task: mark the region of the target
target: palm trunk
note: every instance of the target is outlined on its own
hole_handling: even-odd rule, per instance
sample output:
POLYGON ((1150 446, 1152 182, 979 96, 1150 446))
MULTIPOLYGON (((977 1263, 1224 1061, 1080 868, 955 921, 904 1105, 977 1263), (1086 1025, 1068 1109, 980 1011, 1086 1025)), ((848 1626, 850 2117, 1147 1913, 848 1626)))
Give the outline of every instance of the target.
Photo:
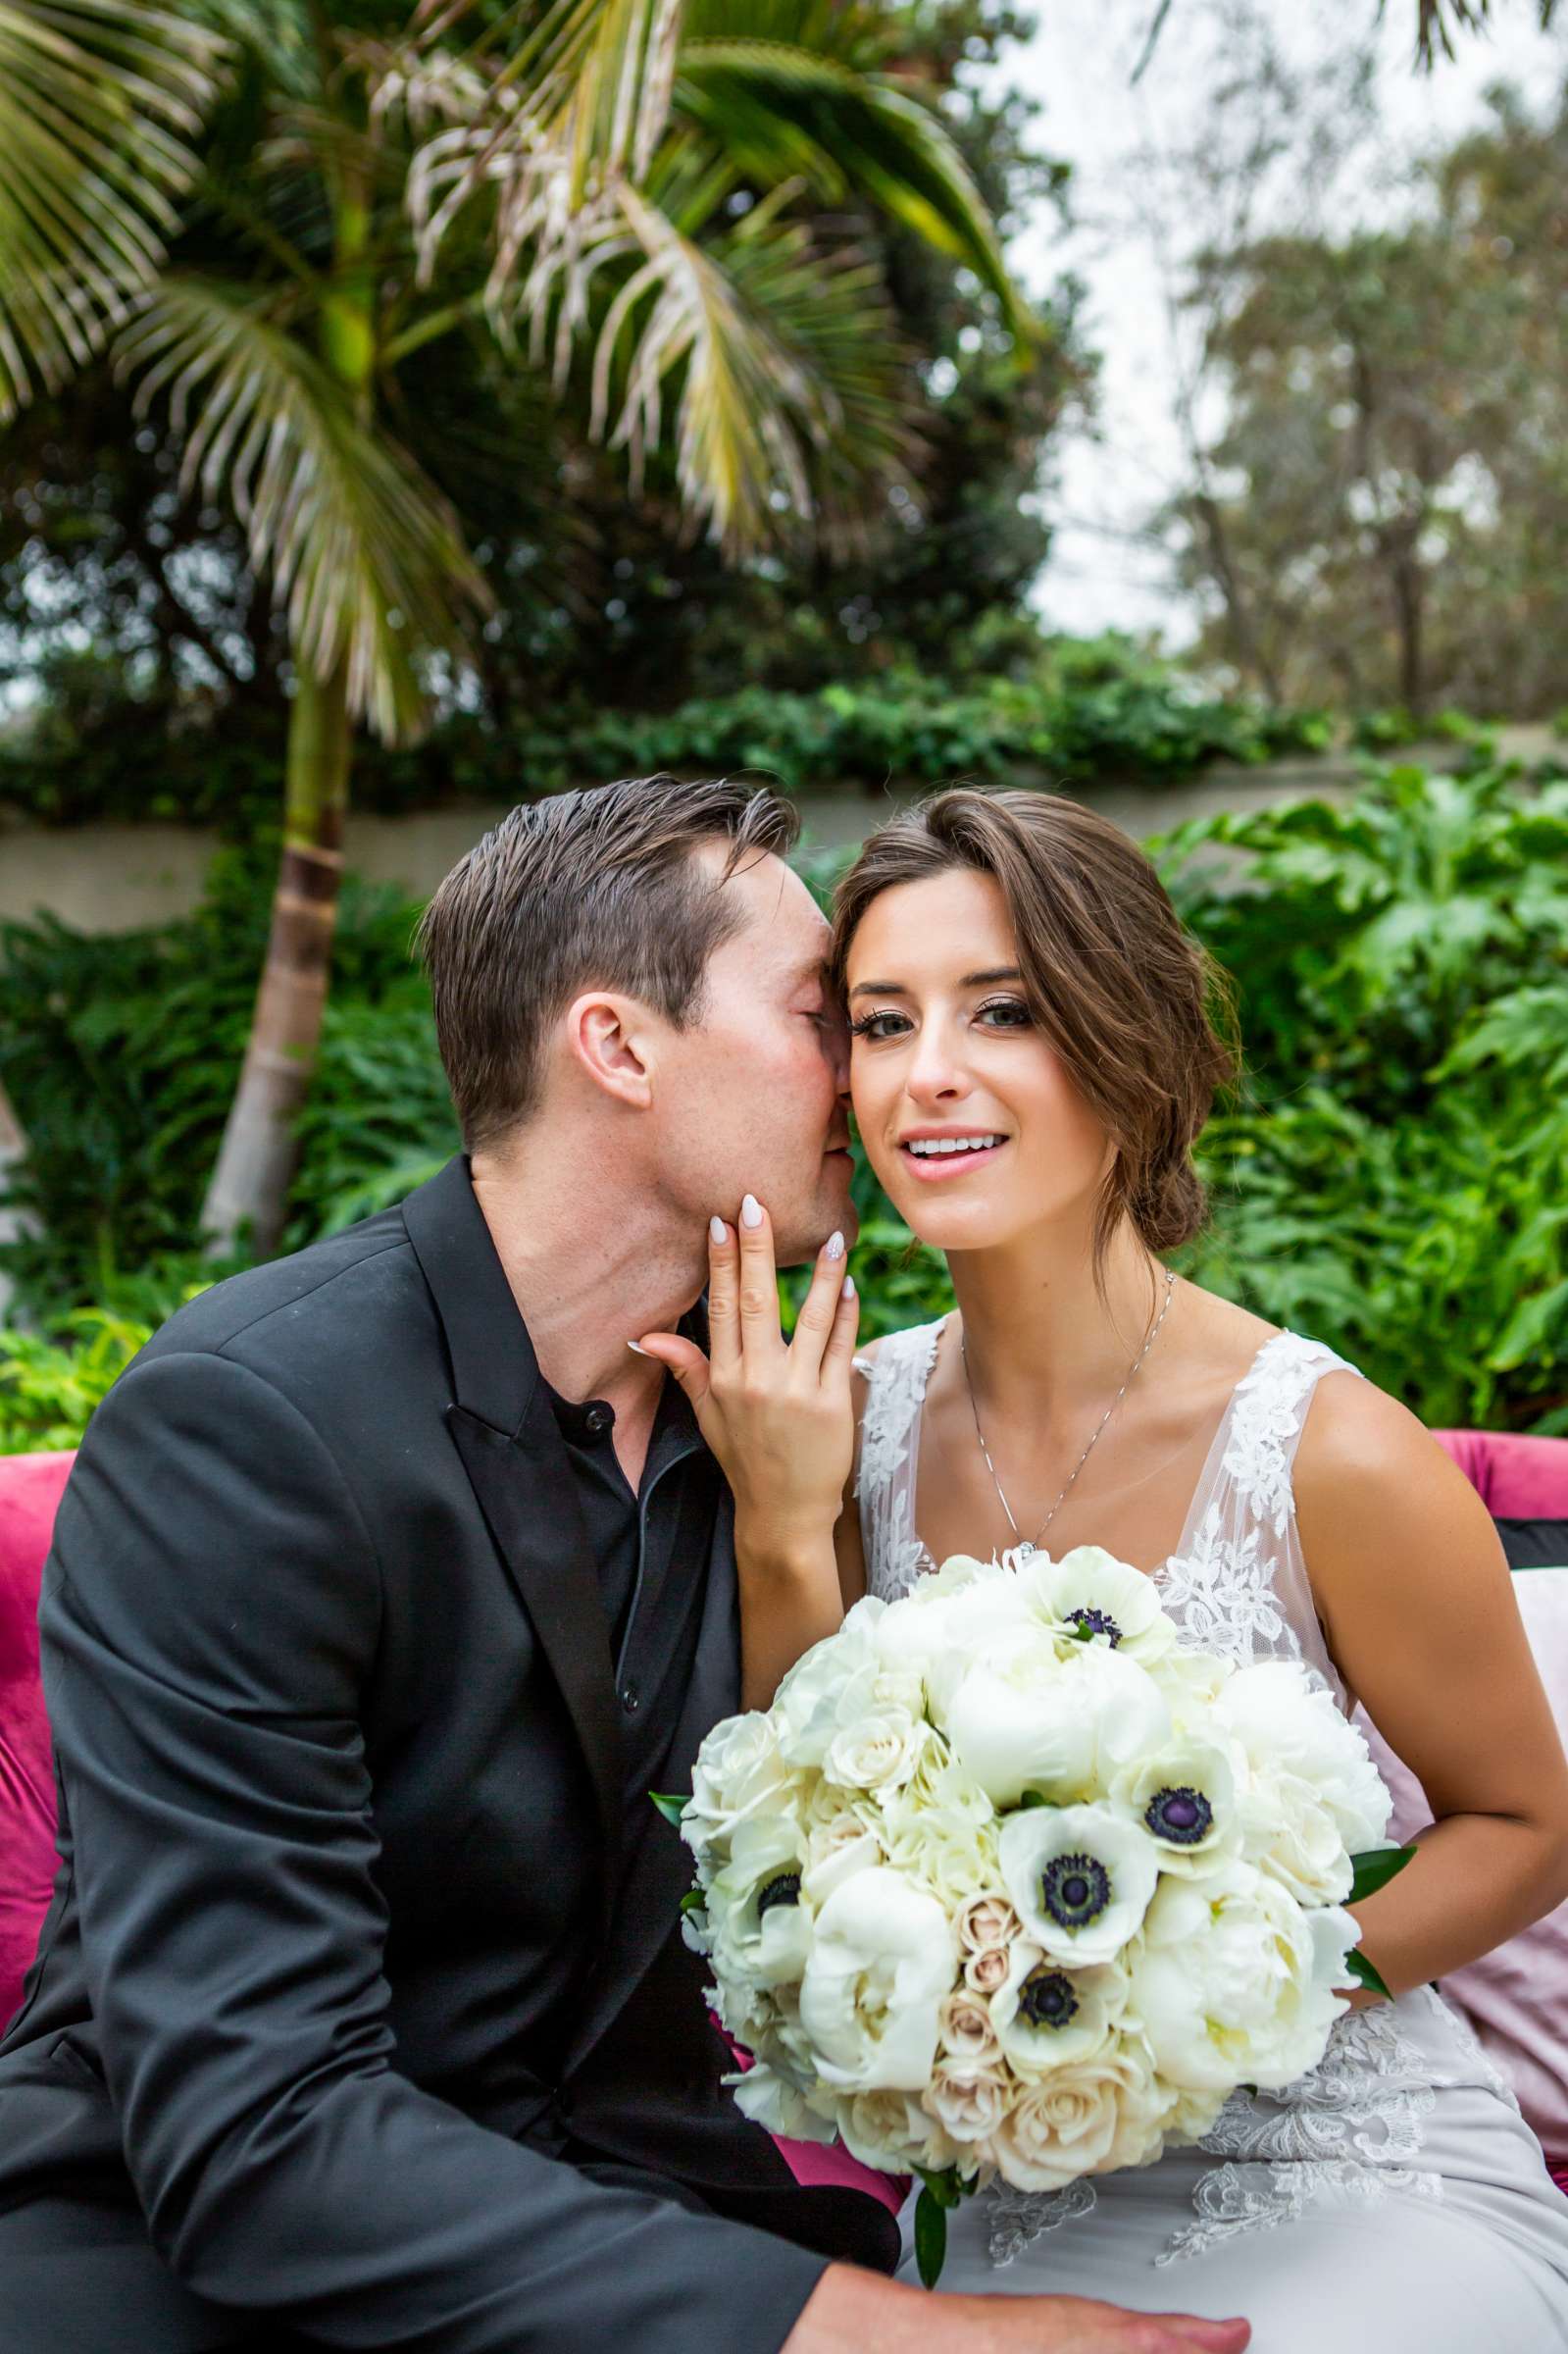
MULTIPOLYGON (((295 649, 296 690, 288 727, 284 843, 274 898, 269 943, 245 1057, 200 1221, 213 1255, 223 1255, 243 1240, 261 1256, 275 1253, 280 1240, 297 1154, 296 1119, 309 1091, 326 1001, 342 870, 342 841, 352 749, 346 656, 322 680, 299 648, 295 649)), ((322 354, 364 419, 370 411, 375 365, 374 293, 368 250, 369 190, 347 167, 332 189, 335 260, 333 286, 322 312, 322 354)), ((324 55, 330 42, 324 13, 316 10, 324 55)))
POLYGON ((245 1058, 202 1213, 202 1229, 216 1254, 228 1254, 244 1240, 262 1256, 278 1249, 297 1153, 296 1119, 308 1092, 325 1008, 342 868, 342 828, 346 811, 351 742, 344 663, 323 684, 302 668, 288 727, 285 837, 273 902, 270 936, 245 1058))

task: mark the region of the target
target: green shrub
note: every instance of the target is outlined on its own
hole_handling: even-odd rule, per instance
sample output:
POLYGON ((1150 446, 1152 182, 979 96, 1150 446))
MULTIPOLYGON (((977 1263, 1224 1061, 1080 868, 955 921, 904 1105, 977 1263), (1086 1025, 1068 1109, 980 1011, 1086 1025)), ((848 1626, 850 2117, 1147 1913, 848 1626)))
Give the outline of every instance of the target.
MULTIPOLYGON (((1212 1226, 1179 1260, 1198 1281, 1338 1348, 1430 1421, 1568 1431, 1568 782, 1525 795, 1507 771, 1446 777, 1394 768, 1342 807, 1314 803, 1188 825, 1154 846, 1179 907, 1237 980, 1249 1063, 1244 1088, 1206 1130, 1198 1156, 1213 1193, 1212 1226)), ((82 939, 54 924, 8 928, 0 944, 12 1026, 0 1036, 0 1071, 33 1143, 11 1193, 38 1229, 0 1250, 25 1310, 44 1323, 95 1306, 109 1322, 75 1332, 76 1353, 13 1333, 0 1374, 2 1444, 47 1444, 88 1408, 131 1329, 153 1325, 213 1270, 194 1251, 194 1222, 243 1040, 266 924, 266 870, 228 858, 197 918, 121 940, 82 939)), ((346 898, 318 1081, 303 1125, 290 1246, 383 1206, 437 1168, 456 1143, 423 983, 408 962, 414 910, 390 894, 352 890, 346 898)), ((951 1302, 942 1261, 913 1244, 862 1162, 855 1179, 862 1233, 854 1260, 866 1336, 939 1314, 951 1302)), ((826 895, 847 852, 803 859, 812 886, 826 895)))

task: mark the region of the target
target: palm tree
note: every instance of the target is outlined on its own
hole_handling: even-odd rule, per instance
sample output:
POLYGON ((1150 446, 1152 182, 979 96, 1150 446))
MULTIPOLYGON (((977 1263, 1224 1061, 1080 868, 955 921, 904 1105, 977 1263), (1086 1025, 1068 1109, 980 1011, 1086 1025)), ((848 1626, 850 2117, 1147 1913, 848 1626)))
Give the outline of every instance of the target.
POLYGON ((953 144, 921 95, 879 68, 885 25, 874 12, 826 0, 557 0, 497 12, 459 0, 424 0, 412 22, 360 0, 352 32, 335 30, 321 0, 274 0, 246 11, 250 136, 232 159, 218 140, 200 194, 207 216, 248 249, 247 281, 185 267, 164 276, 116 348, 144 407, 167 404, 189 483, 236 510, 286 612, 292 660, 283 847, 254 1024, 202 1218, 215 1247, 277 1245, 327 989, 355 723, 403 741, 426 725, 488 599, 451 510, 394 430, 407 364, 440 337, 481 333, 564 389, 577 373, 597 433, 625 451, 632 483, 670 425, 685 514, 737 557, 796 529, 850 540, 915 460, 920 390, 862 232, 869 212, 894 217, 968 263, 1022 345, 1033 328, 1005 274, 992 226, 953 144))
MULTIPOLYGON (((191 142, 214 93, 221 49, 209 33, 136 0, 0 0, 0 153, 8 159, 0 180, 0 428, 10 423, 38 389, 54 390, 97 353, 162 267, 177 205, 199 168, 191 142)), ((25 1150, 25 1134, 0 1086, 0 1170, 25 1150)))

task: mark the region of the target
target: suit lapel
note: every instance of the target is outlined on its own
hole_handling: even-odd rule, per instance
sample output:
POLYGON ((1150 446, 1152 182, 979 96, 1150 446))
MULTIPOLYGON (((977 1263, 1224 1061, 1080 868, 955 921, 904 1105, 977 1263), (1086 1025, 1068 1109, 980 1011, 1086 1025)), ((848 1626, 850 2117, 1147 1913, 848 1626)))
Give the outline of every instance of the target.
POLYGON ((571 1470, 527 1332, 460 1156, 404 1203, 405 1224, 445 1331, 455 1398, 446 1410, 449 1428, 488 1528, 565 1702, 591 1782, 602 1854, 599 1875, 601 1939, 607 1939, 619 1873, 623 1759, 608 1628, 571 1470))

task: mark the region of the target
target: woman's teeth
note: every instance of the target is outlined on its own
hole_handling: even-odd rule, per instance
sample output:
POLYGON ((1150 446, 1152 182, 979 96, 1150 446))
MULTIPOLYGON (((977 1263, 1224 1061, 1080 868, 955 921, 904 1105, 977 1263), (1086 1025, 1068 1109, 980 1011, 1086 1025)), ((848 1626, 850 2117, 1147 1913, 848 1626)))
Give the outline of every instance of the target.
POLYGON ((914 1156, 923 1158, 959 1152, 988 1149, 1005 1141, 1001 1135, 992 1134, 937 1139, 913 1140, 903 1148, 914 1156))

